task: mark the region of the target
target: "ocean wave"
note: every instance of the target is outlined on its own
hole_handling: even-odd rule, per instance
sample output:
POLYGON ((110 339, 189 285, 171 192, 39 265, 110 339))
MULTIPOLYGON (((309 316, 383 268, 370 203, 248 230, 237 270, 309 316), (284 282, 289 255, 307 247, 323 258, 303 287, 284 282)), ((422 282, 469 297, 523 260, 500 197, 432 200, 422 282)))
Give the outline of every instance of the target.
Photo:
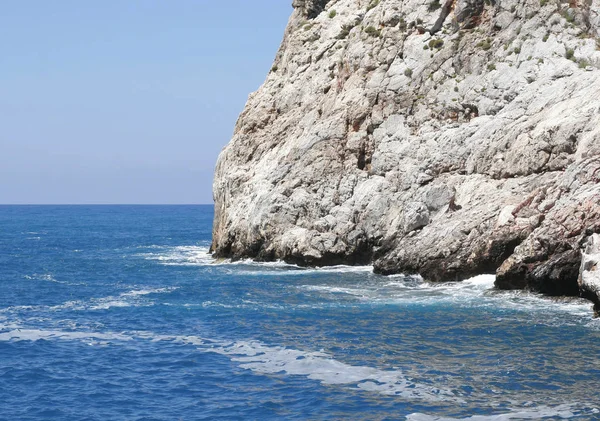
POLYGON ((136 255, 147 260, 156 261, 163 265, 174 266, 204 266, 214 264, 217 260, 213 258, 209 251, 209 247, 203 246, 180 246, 172 247, 150 246, 145 248, 158 251, 140 253, 136 255))
POLYGON ((600 328, 600 321, 594 320, 590 302, 581 298, 571 297, 552 298, 528 291, 502 291, 494 288, 495 275, 481 275, 460 282, 442 283, 427 282, 418 277, 397 276, 391 279, 387 278, 375 277, 358 282, 308 284, 292 287, 314 294, 326 295, 329 300, 347 300, 344 296, 358 299, 365 304, 406 305, 431 305, 448 303, 462 307, 502 308, 544 316, 534 319, 541 323, 554 325, 585 322, 592 328, 600 328), (573 317, 565 318, 565 313, 573 317))
POLYGON ((483 275, 460 282, 444 283, 432 283, 423 281, 419 276, 397 276, 390 280, 386 277, 375 277, 365 282, 359 282, 351 284, 347 283, 302 285, 297 288, 309 291, 322 292, 334 294, 345 294, 369 299, 374 303, 380 302, 388 304, 403 303, 438 302, 448 300, 456 300, 466 302, 465 298, 475 298, 483 296, 488 292, 493 290, 495 277, 491 275, 483 275))
POLYGON ((0 313, 11 313, 41 311, 60 311, 64 310, 75 311, 106 310, 111 308, 126 307, 146 307, 155 305, 155 302, 145 297, 154 294, 167 294, 178 289, 178 287, 164 287, 161 288, 134 289, 120 294, 116 296, 109 296, 98 298, 91 298, 87 300, 70 300, 57 305, 48 306, 42 305, 26 305, 12 306, 0 309, 0 313))
POLYGON ((229 259, 216 259, 210 254, 208 246, 180 246, 172 247, 158 246, 153 246, 143 247, 154 251, 136 254, 141 257, 147 260, 156 261, 165 266, 206 266, 233 267, 236 275, 263 276, 284 274, 289 276, 300 275, 306 275, 312 273, 343 273, 366 272, 373 272, 373 266, 359 266, 341 265, 318 267, 304 267, 287 263, 283 261, 259 262, 249 259, 244 259, 233 261, 229 259))
POLYGON ((154 302, 144 298, 145 296, 153 294, 167 294, 179 288, 177 287, 168 287, 166 288, 142 289, 136 289, 122 293, 117 296, 110 296, 99 298, 93 298, 87 301, 70 301, 54 307, 50 307, 51 310, 62 310, 64 309, 80 311, 89 310, 106 310, 111 308, 136 307, 143 307, 154 306, 154 302))
POLYGON ((314 274, 328 274, 326 273, 339 274, 362 273, 372 274, 373 270, 373 266, 351 266, 341 265, 321 267, 316 268, 312 267, 302 267, 291 265, 281 262, 276 265, 262 262, 248 262, 238 263, 249 267, 249 269, 231 271, 237 275, 250 276, 304 276, 314 274))

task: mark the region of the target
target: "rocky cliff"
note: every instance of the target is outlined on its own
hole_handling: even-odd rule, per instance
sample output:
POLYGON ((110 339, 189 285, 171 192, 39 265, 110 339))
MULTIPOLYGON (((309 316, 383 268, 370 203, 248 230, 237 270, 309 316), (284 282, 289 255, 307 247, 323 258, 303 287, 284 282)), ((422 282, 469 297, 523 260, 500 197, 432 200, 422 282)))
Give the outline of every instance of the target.
POLYGON ((451 280, 497 271, 498 288, 528 288, 553 295, 579 293, 578 280, 582 248, 592 234, 600 232, 600 0, 449 0, 294 0, 294 10, 270 73, 262 87, 251 95, 236 125, 234 137, 218 158, 214 184, 215 216, 212 249, 217 256, 277 259, 308 265, 373 263, 379 273, 418 273, 429 280, 451 280))

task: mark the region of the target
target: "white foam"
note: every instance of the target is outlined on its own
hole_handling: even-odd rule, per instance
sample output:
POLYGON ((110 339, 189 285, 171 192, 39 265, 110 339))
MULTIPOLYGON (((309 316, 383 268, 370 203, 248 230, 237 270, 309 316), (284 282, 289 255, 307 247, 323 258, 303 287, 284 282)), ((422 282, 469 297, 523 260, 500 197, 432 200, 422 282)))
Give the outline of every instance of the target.
POLYGON ((32 275, 27 275, 23 276, 24 279, 31 280, 37 280, 50 282, 59 284, 75 286, 86 285, 85 283, 77 283, 65 281, 58 280, 51 274, 34 274, 32 275))
MULTIPOLYGON (((0 309, 0 313, 11 313, 23 311, 57 311, 66 310, 77 311, 100 310, 106 310, 112 308, 137 307, 144 307, 153 306, 154 302, 144 297, 153 294, 167 294, 178 289, 180 287, 166 287, 162 288, 136 289, 122 293, 117 296, 110 296, 98 298, 92 298, 88 300, 75 300, 67 301, 61 304, 50 306, 35 306, 25 305, 8 307, 0 309)), ((65 283, 71 285, 82 285, 80 284, 74 284, 53 280, 49 274, 41 278, 52 282, 65 283)), ((39 277, 31 276, 25 276, 26 279, 40 279, 39 277)))
POLYGON ((474 415, 463 418, 442 417, 418 413, 409 414, 406 418, 407 421, 499 421, 522 420, 539 420, 547 418, 557 419, 556 418, 566 419, 584 416, 588 419, 587 416, 595 415, 594 419, 600 411, 595 408, 586 408, 582 410, 580 404, 573 403, 559 405, 554 407, 546 406, 540 406, 528 408, 517 409, 513 409, 509 412, 493 415, 474 415))
POLYGON ((484 275, 479 275, 469 279, 462 281, 461 284, 466 285, 471 285, 479 288, 486 289, 490 289, 494 287, 495 279, 496 281, 496 276, 492 274, 482 274, 484 275))
POLYGON ((11 306, 0 309, 0 313, 8 313, 22 311, 27 311, 36 310, 43 307, 39 306, 19 305, 21 306, 11 306))
POLYGON ((525 313, 532 322, 550 325, 584 324, 593 329, 600 329, 600 320, 594 320, 590 302, 579 298, 553 298, 526 291, 502 291, 494 288, 495 275, 481 275, 459 282, 440 283, 426 282, 418 277, 397 276, 393 278, 374 275, 355 282, 340 283, 339 280, 318 284, 304 285, 293 287, 320 294, 330 301, 345 300, 344 295, 359 297, 362 302, 375 304, 398 305, 430 305, 448 303, 461 307, 500 308, 515 310, 514 316, 525 313))
POLYGON ((297 287, 300 289, 304 289, 310 291, 315 291, 328 293, 333 294, 345 294, 365 298, 371 295, 371 291, 367 289, 361 288, 349 288, 336 286, 318 285, 304 285, 297 287))
POLYGON ((121 297, 126 297, 130 296, 132 297, 148 295, 152 294, 156 294, 169 293, 173 291, 178 289, 180 287, 166 287, 164 288, 148 289, 134 290, 120 294, 121 297))
POLYGON ((129 341, 133 339, 125 335, 113 333, 101 333, 77 331, 42 330, 38 329, 25 329, 17 328, 7 332, 0 333, 0 341, 11 341, 15 342, 22 341, 32 341, 57 339, 62 340, 91 340, 89 339, 108 341, 114 340, 121 341, 129 341))
POLYGON ((162 294, 169 293, 179 288, 177 287, 168 287, 166 288, 144 289, 137 289, 122 293, 117 296, 110 296, 99 298, 93 298, 87 301, 68 301, 60 305, 49 307, 50 310, 73 310, 77 311, 96 310, 106 310, 112 308, 137 307, 144 307, 153 306, 154 302, 147 300, 142 297, 152 294, 162 294))
POLYGON ((409 399, 422 399, 434 401, 460 401, 452 392, 418 384, 407 379, 400 370, 385 370, 364 366, 356 366, 344 363, 334 359, 331 355, 323 351, 303 351, 281 347, 272 347, 257 341, 239 341, 227 345, 213 346, 209 349, 216 353, 229 356, 232 361, 240 363, 240 367, 262 374, 274 374, 283 373, 288 375, 305 376, 310 379, 318 381, 325 385, 344 385, 382 394, 399 396, 409 399))
POLYGON ((420 277, 397 277, 392 279, 375 276, 357 283, 340 285, 338 281, 336 284, 303 285, 298 288, 310 291, 329 293, 333 299, 336 295, 345 294, 363 298, 373 303, 396 304, 413 304, 432 303, 450 301, 448 302, 468 303, 481 302, 480 298, 485 296, 488 292, 493 290, 495 276, 483 275, 462 282, 444 283, 436 283, 424 282, 420 277))
POLYGON ((136 306, 136 307, 149 306, 153 305, 153 303, 142 302, 134 303, 120 299, 117 297, 108 296, 103 298, 93 299, 89 301, 81 301, 77 300, 64 302, 63 304, 48 307, 48 310, 53 311, 68 310, 75 311, 106 310, 115 307, 120 308, 136 306))
POLYGON ((204 266, 213 264, 217 262, 209 252, 209 248, 205 246, 186 246, 168 247, 153 246, 145 248, 160 250, 156 252, 142 253, 137 255, 149 260, 159 261, 163 265, 186 266, 204 266))
POLYGON ((494 290, 495 275, 480 275, 458 282, 423 282, 418 285, 418 288, 422 289, 426 289, 439 292, 446 295, 457 296, 481 296, 483 292, 494 290))
POLYGON ((112 308, 135 307, 145 307, 154 305, 154 303, 144 299, 143 301, 141 298, 147 295, 156 294, 162 294, 169 293, 179 288, 177 287, 169 287, 165 288, 145 289, 132 290, 122 293, 117 297, 111 296, 97 299, 93 299, 88 303, 77 302, 70 308, 77 310, 104 310, 112 308))
POLYGON ((373 266, 349 266, 343 265, 319 267, 301 267, 287 264, 284 262, 261 262, 245 261, 241 263, 237 262, 229 263, 229 265, 241 264, 255 268, 250 270, 235 270, 235 275, 256 276, 304 276, 312 274, 327 273, 345 274, 346 273, 367 273, 371 274, 373 271, 373 266))
POLYGON ((453 393, 428 386, 421 385, 407 379, 400 370, 385 370, 364 366, 354 366, 337 360, 324 351, 303 351, 276 346, 269 346, 257 341, 240 341, 232 342, 209 340, 195 336, 180 336, 158 335, 148 332, 99 333, 95 332, 48 330, 19 328, 13 326, 12 330, 0 333, 0 341, 11 342, 49 340, 66 340, 83 341, 87 343, 91 341, 118 341, 149 340, 156 342, 171 342, 195 345, 200 352, 215 353, 226 356, 242 368, 250 370, 258 374, 276 374, 283 373, 288 375, 303 376, 326 385, 343 385, 381 394, 400 396, 407 399, 421 399, 435 401, 460 401, 453 393))
MULTIPOLYGON (((105 300, 107 301, 102 301, 97 304, 88 306, 88 307, 83 306, 76 309, 83 310, 106 310, 112 308, 122 308, 135 306, 131 303, 126 301, 118 300, 105 300)), ((151 306, 151 302, 143 305, 136 305, 136 307, 151 306)))
POLYGON ((25 275, 24 278, 28 280, 42 280, 57 283, 62 283, 57 280, 50 274, 34 274, 32 275, 25 275))
POLYGON ((304 269, 303 267, 296 265, 287 263, 283 261, 279 260, 262 262, 249 259, 244 259, 233 261, 226 259, 219 259, 218 264, 225 266, 249 266, 259 268, 272 268, 276 269, 281 268, 291 270, 295 268, 298 269, 304 269))
POLYGON ((160 250, 152 252, 137 254, 148 260, 158 261, 161 265, 172 266, 227 266, 236 267, 235 275, 265 276, 272 275, 283 275, 290 276, 324 272, 339 273, 369 272, 373 272, 373 266, 357 266, 341 265, 320 267, 316 268, 312 267, 308 268, 286 263, 283 261, 259 262, 249 259, 232 261, 228 259, 216 259, 212 257, 207 246, 186 246, 164 247, 156 246, 143 247, 147 249, 160 250), (239 270, 239 266, 249 268, 239 270))

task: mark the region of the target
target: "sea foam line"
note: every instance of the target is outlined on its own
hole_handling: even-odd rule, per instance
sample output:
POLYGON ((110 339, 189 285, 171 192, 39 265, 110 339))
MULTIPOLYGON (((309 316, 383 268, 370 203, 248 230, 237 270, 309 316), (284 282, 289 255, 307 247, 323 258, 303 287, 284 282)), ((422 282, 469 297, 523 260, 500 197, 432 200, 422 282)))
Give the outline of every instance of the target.
POLYGON ((232 342, 206 339, 196 336, 181 336, 159 335, 148 332, 137 332, 107 333, 16 328, 12 326, 12 330, 0 332, 0 341, 9 342, 49 340, 64 340, 81 341, 90 345, 141 340, 176 343, 195 346, 200 352, 220 354, 239 364, 240 367, 262 375, 273 375, 282 373, 292 376, 302 376, 319 382, 324 385, 340 385, 375 393, 398 396, 403 398, 433 401, 463 401, 451 392, 431 386, 422 385, 408 380, 400 370, 385 370, 364 366, 354 366, 337 360, 331 355, 323 351, 304 351, 277 346, 270 346, 258 341, 236 341, 232 342))
POLYGON ((98 298, 91 298, 87 300, 77 300, 67 301, 60 304, 51 306, 39 305, 32 306, 28 305, 14 306, 0 309, 0 313, 11 313, 23 311, 33 312, 34 311, 53 311, 68 310, 77 311, 100 310, 105 310, 116 307, 145 307, 154 305, 154 302, 145 298, 145 296, 153 294, 167 294, 180 288, 178 287, 164 287, 162 288, 135 289, 122 293, 116 296, 109 296, 98 298))
POLYGON ((43 330, 35 329, 15 328, 13 330, 0 333, 0 341, 6 342, 11 341, 15 342, 22 341, 30 341, 35 342, 39 340, 49 340, 53 339, 68 340, 87 340, 118 341, 129 341, 134 339, 126 335, 113 333, 100 333, 76 331, 43 330))
POLYGON ((170 247, 150 246, 146 248, 161 251, 156 251, 137 254, 147 260, 156 261, 165 266, 214 266, 249 267, 249 270, 236 270, 235 274, 242 275, 287 275, 291 276, 325 272, 338 273, 367 272, 373 272, 373 266, 357 266, 341 265, 318 267, 304 267, 287 263, 283 261, 262 262, 258 262, 251 259, 245 259, 233 261, 226 259, 215 259, 209 252, 209 247, 203 246, 182 246, 170 247))
MULTIPOLYGON (((198 351, 205 353, 214 353, 225 356, 243 368, 260 375, 277 375, 302 376, 328 386, 342 386, 367 392, 394 396, 413 401, 451 402, 457 404, 464 404, 466 400, 451 391, 417 383, 408 379, 399 369, 385 370, 364 366, 351 365, 337 360, 330 354, 324 351, 304 351, 278 346, 270 346, 255 340, 229 342, 221 340, 212 340, 193 335, 161 335, 146 331, 141 331, 114 333, 28 329, 16 328, 11 325, 12 330, 0 332, 0 341, 15 342, 19 341, 62 340, 80 341, 89 345, 115 345, 121 342, 125 344, 135 341, 144 340, 157 343, 161 342, 195 346, 198 351)), ((550 419, 566 419, 584 417, 597 417, 600 412, 597 408, 586 407, 577 403, 567 403, 553 407, 542 405, 537 407, 530 403, 521 408, 512 408, 507 412, 491 415, 474 415, 461 418, 443 417, 414 412, 405 417, 409 421, 498 421, 550 419)), ((0 324, 0 330, 8 328, 0 324)))
POLYGON ((151 306, 155 304, 151 301, 142 299, 142 297, 152 294, 162 294, 171 292, 179 288, 177 287, 170 287, 166 288, 144 289, 133 290, 119 294, 118 296, 109 296, 101 298, 92 298, 89 302, 81 301, 70 301, 57 306, 50 307, 50 310, 60 310, 64 309, 73 310, 106 310, 115 307, 136 307, 151 306))
POLYGON ((494 288, 495 275, 481 275, 459 282, 439 283, 427 282, 415 277, 398 277, 384 281, 374 278, 364 282, 346 283, 307 284, 294 287, 311 293, 328 294, 330 299, 334 299, 338 296, 343 295, 360 298, 361 302, 391 305, 416 305, 442 303, 450 303, 461 306, 482 308, 491 307, 499 307, 517 311, 550 316, 544 319, 541 323, 572 323, 577 320, 563 317, 567 314, 589 324, 590 328, 600 328, 600 320, 594 320, 590 302, 576 297, 568 298, 552 298, 527 291, 502 291, 494 288))
POLYGON ((474 415, 463 418, 457 418, 434 416, 421 413, 414 413, 406 416, 406 421, 495 421, 530 420, 557 419, 567 419, 584 416, 588 419, 596 419, 600 411, 596 408, 585 407, 578 403, 568 403, 553 407, 545 405, 521 409, 512 409, 508 412, 492 415, 474 415))

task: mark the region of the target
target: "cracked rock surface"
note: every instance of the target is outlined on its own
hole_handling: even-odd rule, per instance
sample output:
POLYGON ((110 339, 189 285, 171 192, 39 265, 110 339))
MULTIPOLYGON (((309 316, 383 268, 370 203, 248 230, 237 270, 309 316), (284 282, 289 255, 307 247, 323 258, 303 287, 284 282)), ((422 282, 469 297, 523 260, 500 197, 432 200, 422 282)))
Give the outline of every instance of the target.
POLYGON ((600 0, 573 1, 459 0, 446 2, 406 0, 294 0, 294 9, 272 69, 262 87, 250 97, 236 125, 233 138, 218 159, 214 184, 215 214, 212 249, 216 256, 265 260, 281 259, 305 265, 358 264, 373 262, 377 273, 418 273, 430 281, 457 280, 477 274, 497 272, 498 288, 527 288, 553 295, 577 295, 582 248, 593 233, 600 233, 600 0))

